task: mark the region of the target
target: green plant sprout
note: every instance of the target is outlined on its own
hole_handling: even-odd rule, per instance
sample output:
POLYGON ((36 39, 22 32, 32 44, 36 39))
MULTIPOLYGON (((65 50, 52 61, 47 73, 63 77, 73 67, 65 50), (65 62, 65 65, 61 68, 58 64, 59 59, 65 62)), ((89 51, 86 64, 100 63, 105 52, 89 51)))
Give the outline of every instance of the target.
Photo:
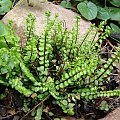
MULTIPOLYGON (((62 21, 58 20, 58 14, 54 18, 50 18, 51 15, 50 12, 46 12, 46 23, 44 31, 41 36, 36 35, 35 28, 35 16, 29 14, 26 20, 26 28, 25 32, 26 38, 26 42, 24 47, 21 47, 19 43, 19 37, 15 33, 12 27, 12 22, 10 21, 8 25, 8 32, 1 35, 0 43, 1 42, 5 43, 0 45, 0 84, 8 87, 8 86, 16 90, 25 96, 29 98, 33 98, 33 101, 42 101, 38 108, 36 115, 40 117, 41 116, 37 113, 43 109, 42 105, 43 105, 45 100, 49 99, 49 95, 53 97, 54 104, 58 105, 62 108, 63 112, 74 116, 74 108, 76 100, 81 100, 88 101, 93 100, 97 98, 102 97, 120 96, 120 90, 112 90, 106 91, 106 84, 109 84, 110 80, 110 74, 113 69, 116 65, 116 62, 119 62, 120 56, 120 48, 116 46, 116 51, 112 53, 111 59, 110 57, 105 64, 102 62, 102 58, 100 57, 101 49, 102 42, 110 35, 110 29, 107 25, 106 29, 103 28, 106 22, 101 22, 98 28, 93 25, 89 28, 87 32, 83 37, 79 37, 79 22, 80 18, 78 15, 76 18, 76 23, 72 30, 67 30, 65 26, 62 21), (97 40, 96 39, 98 32, 104 30, 104 32, 100 34, 97 40)), ((26 110, 28 109, 26 105, 26 110)))
MULTIPOLYGON (((36 0, 40 3, 48 2, 47 1, 47 0, 36 0)), ((27 0, 28 5, 32 4, 32 1, 34 0, 27 0)), ((24 1, 26 0, 22 0, 20 1, 24 1)))
POLYGON ((100 105, 100 109, 102 110, 109 111, 109 109, 110 109, 108 104, 107 101, 103 100, 100 105))

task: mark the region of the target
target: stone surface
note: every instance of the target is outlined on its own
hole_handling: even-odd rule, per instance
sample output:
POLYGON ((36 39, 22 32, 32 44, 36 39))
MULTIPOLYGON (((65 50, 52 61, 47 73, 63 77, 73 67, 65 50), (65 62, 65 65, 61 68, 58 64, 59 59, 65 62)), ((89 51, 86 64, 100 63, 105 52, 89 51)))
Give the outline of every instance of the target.
POLYGON ((113 111, 108 114, 105 118, 99 120, 120 120, 120 107, 119 107, 117 108, 113 111))
MULTIPOLYGON (((44 28, 45 18, 45 12, 47 11, 51 11, 51 17, 52 17, 56 14, 54 13, 58 13, 59 17, 59 19, 66 23, 66 27, 69 29, 70 29, 74 26, 75 22, 75 18, 78 14, 75 13, 70 10, 65 9, 58 5, 54 5, 54 4, 48 2, 44 3, 37 3, 38 0, 34 0, 33 3, 33 7, 28 6, 26 2, 26 1, 21 2, 16 5, 11 11, 7 13, 3 19, 4 23, 7 24, 9 19, 12 19, 13 21, 13 25, 16 32, 20 37, 23 41, 25 38, 24 34, 25 24, 25 20, 28 14, 29 13, 33 13, 36 17, 36 30, 38 35, 39 35, 43 32, 44 28)), ((82 19, 80 21, 80 33, 82 36, 89 27, 90 27, 91 23, 88 21, 86 21, 82 19)))

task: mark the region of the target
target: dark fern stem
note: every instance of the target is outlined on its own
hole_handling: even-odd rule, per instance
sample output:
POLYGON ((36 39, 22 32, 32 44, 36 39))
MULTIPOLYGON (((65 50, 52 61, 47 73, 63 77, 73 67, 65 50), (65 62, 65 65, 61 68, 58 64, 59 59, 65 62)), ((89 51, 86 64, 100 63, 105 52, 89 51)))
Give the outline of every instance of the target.
POLYGON ((78 39, 78 34, 79 30, 78 32, 79 28, 78 30, 79 24, 78 25, 79 22, 77 17, 76 26, 76 36, 75 45, 77 43, 78 39))
POLYGON ((27 42, 30 38, 31 35, 34 36, 34 23, 35 23, 35 19, 32 18, 31 21, 28 21, 28 23, 31 23, 29 27, 27 26, 27 31, 29 31, 28 36, 27 36, 27 42), (29 28, 30 27, 30 28, 29 28))
POLYGON ((99 75, 95 80, 97 80, 107 71, 114 62, 119 56, 117 54, 114 59, 112 61, 108 66, 109 67, 105 68, 104 72, 99 75))
POLYGON ((31 51, 29 61, 31 64, 31 60, 33 52, 33 48, 31 48, 31 51))
MULTIPOLYGON (((71 62, 72 62, 73 58, 72 53, 71 55, 72 48, 73 47, 71 47, 69 51, 69 55, 68 56, 71 62)), ((70 46, 74 45, 73 44, 74 41, 73 38, 70 46)))
POLYGON ((6 43, 6 44, 10 50, 10 46, 5 36, 4 35, 4 39, 6 43))
MULTIPOLYGON (((93 81, 88 84, 84 84, 85 86, 89 86, 90 85, 101 78, 104 74, 110 67, 119 56, 117 54, 114 59, 112 61, 108 66, 108 67, 104 69, 104 72, 103 72, 93 81)), ((96 68, 96 70, 97 70, 97 69, 96 68)), ((106 77, 106 79, 107 79, 107 78, 106 77)), ((104 84, 104 81, 103 82, 104 84)))
POLYGON ((47 37, 47 33, 45 31, 45 35, 44 46, 44 72, 46 67, 45 65, 46 61, 45 63, 46 59, 45 56, 46 58, 45 52, 46 54, 46 43, 47 37))
POLYGON ((80 49, 81 47, 88 36, 92 29, 91 27, 89 30, 82 41, 79 47, 80 49))
POLYGON ((39 51, 40 52, 39 48, 40 42, 41 37, 38 37, 36 46, 37 50, 38 54, 37 52, 38 56, 38 61, 40 57, 39 51))
MULTIPOLYGON (((96 32, 91 43, 91 49, 92 47, 93 46, 94 46, 93 42, 94 42, 98 32, 96 30, 96 32), (92 46, 92 44, 93 44, 93 45, 92 46)), ((96 43, 96 42, 95 41, 95 43, 96 43)))
POLYGON ((60 45, 60 48, 57 50, 60 50, 63 46, 63 42, 64 44, 63 40, 66 33, 67 27, 64 31, 64 33, 63 33, 60 45))

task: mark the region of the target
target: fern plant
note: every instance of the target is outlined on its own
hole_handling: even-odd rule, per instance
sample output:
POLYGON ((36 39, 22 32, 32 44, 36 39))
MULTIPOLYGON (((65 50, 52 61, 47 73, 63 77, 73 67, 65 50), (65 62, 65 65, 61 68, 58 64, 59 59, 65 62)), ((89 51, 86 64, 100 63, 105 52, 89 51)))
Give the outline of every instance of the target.
POLYGON ((76 24, 72 30, 67 30, 67 29, 63 22, 57 19, 58 15, 56 14, 54 18, 50 19, 50 12, 46 12, 46 25, 44 31, 41 36, 38 36, 35 31, 35 16, 29 14, 26 20, 26 29, 25 33, 26 37, 26 42, 24 46, 19 45, 19 37, 15 35, 14 31, 12 27, 12 22, 10 21, 8 25, 8 34, 5 34, 1 40, 7 45, 0 47, 0 84, 1 84, 7 87, 9 86, 14 89, 18 91, 22 94, 27 97, 31 97, 37 101, 43 101, 50 98, 47 96, 52 96, 54 103, 58 104, 62 108, 64 113, 67 113, 74 116, 74 107, 76 100, 82 99, 86 101, 93 100, 99 97, 103 97, 118 96, 120 95, 120 90, 112 90, 106 91, 106 84, 109 84, 110 80, 110 75, 115 65, 115 63, 119 61, 120 55, 119 48, 116 47, 116 51, 112 54, 111 58, 108 59, 106 63, 103 63, 100 55, 102 42, 109 36, 110 31, 110 27, 103 28, 106 22, 102 22, 97 29, 93 24, 82 38, 79 35, 79 21, 80 19, 78 15, 76 18, 76 24), (98 37, 99 31, 103 31, 105 29, 98 37))

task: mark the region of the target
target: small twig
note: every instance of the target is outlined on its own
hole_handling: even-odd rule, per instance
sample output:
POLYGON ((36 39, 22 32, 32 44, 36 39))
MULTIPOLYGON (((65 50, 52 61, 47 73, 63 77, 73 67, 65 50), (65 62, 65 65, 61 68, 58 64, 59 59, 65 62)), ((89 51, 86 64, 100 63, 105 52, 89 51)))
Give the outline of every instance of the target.
POLYGON ((77 101, 75 101, 75 108, 76 118, 78 118, 78 112, 77 107, 78 109, 77 101))
POLYGON ((5 117, 0 118, 0 120, 8 119, 13 116, 16 114, 12 115, 9 115, 5 117))
POLYGON ((46 113, 45 113, 49 120, 54 120, 52 119, 51 119, 49 115, 46 113))
POLYGON ((9 115, 5 117, 0 118, 0 120, 8 119, 9 118, 16 115, 22 111, 19 111, 15 113, 16 114, 9 115))
POLYGON ((109 40, 106 40, 108 44, 112 47, 112 49, 116 51, 116 49, 111 43, 109 40))
POLYGON ((118 74, 115 74, 111 73, 112 76, 118 76, 118 74))
POLYGON ((86 114, 86 116, 90 115, 94 115, 95 114, 91 112, 91 113, 86 114))
POLYGON ((34 110, 39 106, 46 100, 49 98, 50 94, 46 97, 46 98, 39 103, 33 108, 24 115, 20 120, 22 120, 34 110))
POLYGON ((11 109, 13 107, 3 106, 5 105, 0 105, 0 107, 5 107, 3 108, 11 109))
MULTIPOLYGON (((104 52, 102 53, 103 52, 99 53, 99 55, 106 54, 108 54, 109 52, 104 52)), ((111 52, 110 53, 114 53, 115 52, 111 52)))

